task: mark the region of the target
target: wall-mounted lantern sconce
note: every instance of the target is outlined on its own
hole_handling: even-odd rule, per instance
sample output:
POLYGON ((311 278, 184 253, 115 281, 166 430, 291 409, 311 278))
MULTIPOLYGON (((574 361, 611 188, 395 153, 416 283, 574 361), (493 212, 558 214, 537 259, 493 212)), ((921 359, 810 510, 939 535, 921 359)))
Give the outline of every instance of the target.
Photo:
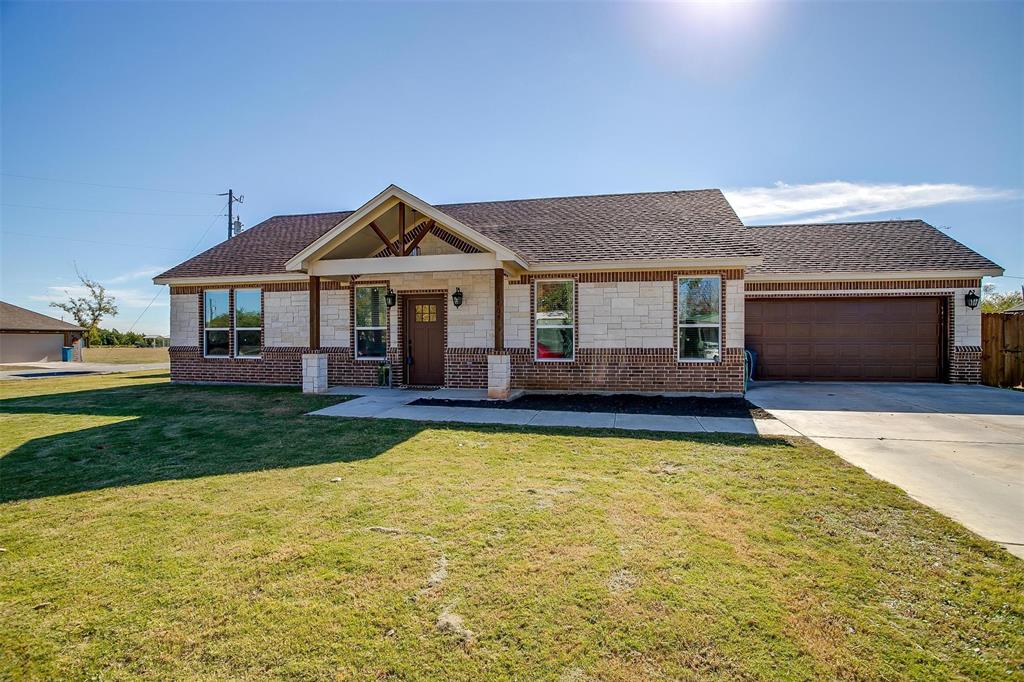
POLYGON ((452 295, 452 301, 453 305, 457 308, 461 306, 465 297, 458 286, 455 291, 452 295))
POLYGON ((964 302, 967 307, 971 309, 974 309, 978 307, 980 301, 980 297, 974 290, 970 290, 965 296, 964 302))
POLYGON ((389 288, 385 296, 385 301, 388 308, 391 308, 395 306, 397 301, 397 297, 395 292, 389 288))

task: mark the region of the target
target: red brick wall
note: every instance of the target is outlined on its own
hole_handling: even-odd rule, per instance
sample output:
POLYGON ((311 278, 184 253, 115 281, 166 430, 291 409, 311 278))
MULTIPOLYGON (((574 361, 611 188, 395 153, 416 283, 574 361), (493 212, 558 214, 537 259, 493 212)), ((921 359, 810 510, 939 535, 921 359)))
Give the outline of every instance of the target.
POLYGON ((569 362, 536 362, 529 349, 511 350, 512 388, 564 390, 719 392, 739 393, 743 391, 743 352, 739 349, 725 349, 720 362, 677 362, 675 349, 577 349, 575 361, 569 362))
POLYGON ((951 383, 977 384, 981 382, 982 347, 962 346, 956 346, 951 350, 949 366, 949 379, 951 383))

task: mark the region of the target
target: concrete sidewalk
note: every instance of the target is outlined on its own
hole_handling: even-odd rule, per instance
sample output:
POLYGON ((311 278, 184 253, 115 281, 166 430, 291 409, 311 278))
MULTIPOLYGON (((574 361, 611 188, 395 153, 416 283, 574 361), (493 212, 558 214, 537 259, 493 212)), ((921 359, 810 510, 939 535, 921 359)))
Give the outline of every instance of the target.
POLYGON ((0 371, 0 380, 15 380, 39 378, 45 378, 53 376, 68 376, 76 374, 102 374, 154 370, 169 370, 169 363, 145 363, 125 364, 78 362, 23 362, 19 363, 9 363, 26 369, 0 371))
POLYGON ((980 535, 1000 543, 1012 553, 1024 558, 1024 393, 976 385, 771 382, 754 384, 746 398, 799 432, 876 477, 894 483, 917 500, 954 519, 980 535))
POLYGON ((793 429, 776 420, 757 420, 746 418, 706 417, 562 411, 506 409, 479 407, 417 406, 410 403, 421 398, 457 400, 486 400, 486 391, 461 389, 413 390, 355 387, 335 387, 330 392, 336 395, 358 395, 362 397, 315 411, 312 415, 325 416, 394 419, 481 424, 498 424, 524 426, 549 426, 691 433, 721 432, 769 436, 799 435, 793 429))

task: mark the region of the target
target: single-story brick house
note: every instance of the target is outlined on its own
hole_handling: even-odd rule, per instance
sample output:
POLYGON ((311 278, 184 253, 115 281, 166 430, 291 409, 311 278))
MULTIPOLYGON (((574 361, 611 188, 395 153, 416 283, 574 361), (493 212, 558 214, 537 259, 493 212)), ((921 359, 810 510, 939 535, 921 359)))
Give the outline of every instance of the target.
POLYGON ((758 352, 757 375, 770 379, 977 382, 980 369, 980 313, 973 298, 984 276, 1000 276, 1001 267, 920 220, 745 227, 719 189, 432 205, 393 185, 353 212, 275 216, 154 278, 171 288, 171 374, 174 381, 294 384, 319 392, 329 385, 375 385, 383 365, 390 365, 394 384, 486 388, 496 397, 517 389, 742 393, 744 386, 744 348, 758 352))

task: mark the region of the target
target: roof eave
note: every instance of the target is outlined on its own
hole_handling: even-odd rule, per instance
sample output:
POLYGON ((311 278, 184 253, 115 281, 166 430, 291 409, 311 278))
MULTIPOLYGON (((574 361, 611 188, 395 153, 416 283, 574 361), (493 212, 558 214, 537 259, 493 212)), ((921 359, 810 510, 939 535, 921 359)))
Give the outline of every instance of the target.
POLYGON ((176 285, 180 286, 210 284, 275 282, 308 281, 308 275, 301 272, 288 273, 237 275, 173 276, 158 276, 152 279, 154 285, 176 285))
POLYGON ((680 270, 700 268, 744 268, 759 265, 763 262, 763 257, 758 255, 720 258, 681 258, 568 261, 533 263, 527 268, 527 272, 599 271, 648 270, 680 270))
POLYGON ((864 281, 897 280, 948 279, 969 279, 1002 276, 1004 269, 997 267, 992 268, 932 270, 847 271, 807 272, 752 272, 747 274, 746 279, 750 281, 782 282, 805 281, 864 281))

